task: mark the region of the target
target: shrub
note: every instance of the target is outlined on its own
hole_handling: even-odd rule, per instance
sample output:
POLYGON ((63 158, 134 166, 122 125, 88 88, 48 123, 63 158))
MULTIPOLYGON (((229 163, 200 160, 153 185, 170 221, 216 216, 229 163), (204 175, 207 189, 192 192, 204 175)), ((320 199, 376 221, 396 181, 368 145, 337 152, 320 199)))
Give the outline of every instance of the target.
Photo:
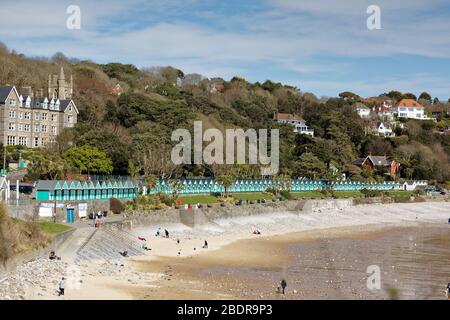
POLYGON ((280 191, 282 192, 280 193, 282 197, 283 198, 287 200, 292 200, 292 195, 289 191, 285 190, 282 190, 284 191, 280 191))
POLYGON ((111 198, 110 201, 110 210, 115 214, 119 214, 123 212, 125 208, 122 202, 119 200, 115 198, 111 198))
POLYGON ((361 190, 361 192, 366 198, 381 197, 385 195, 385 192, 384 192, 380 190, 372 190, 365 189, 361 190))
POLYGON ((174 198, 162 192, 161 192, 157 194, 158 199, 159 197, 160 202, 167 206, 172 206, 174 202, 174 198))

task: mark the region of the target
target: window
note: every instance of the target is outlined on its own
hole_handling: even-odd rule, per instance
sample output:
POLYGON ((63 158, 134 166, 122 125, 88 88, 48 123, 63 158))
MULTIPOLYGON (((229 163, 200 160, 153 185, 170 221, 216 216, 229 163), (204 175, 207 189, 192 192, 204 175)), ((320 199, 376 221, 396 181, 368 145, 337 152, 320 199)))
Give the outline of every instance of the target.
POLYGON ((35 119, 37 122, 40 118, 40 114, 39 113, 35 113, 35 119))
POLYGON ((15 123, 9 123, 8 128, 10 130, 15 130, 15 123))
POLYGON ((27 144, 27 137, 19 137, 19 145, 21 145, 26 146, 27 144))
POLYGON ((68 123, 72 123, 73 121, 73 116, 72 115, 68 115, 67 117, 67 121, 68 123))
POLYGON ((23 124, 18 124, 18 131, 23 131, 23 124))
POLYGON ((42 132, 47 132, 47 125, 42 125, 41 128, 42 132))
POLYGON ((72 106, 70 105, 69 107, 69 111, 72 111, 72 106))
POLYGON ((34 142, 35 140, 34 145, 36 147, 40 146, 39 145, 39 137, 35 137, 34 142))
POLYGON ((29 112, 25 112, 24 117, 25 119, 30 120, 31 118, 31 113, 29 112))
POLYGON ((30 124, 25 124, 24 127, 24 131, 26 132, 30 132, 30 128, 31 128, 30 124))
POLYGON ((15 118, 16 116, 16 112, 14 111, 9 111, 9 117, 11 118, 15 118))
POLYGON ((52 113, 51 120, 54 122, 58 121, 57 120, 57 115, 53 114, 52 113))
POLYGON ((11 107, 12 106, 15 106, 16 104, 16 100, 14 99, 10 99, 9 103, 11 107))
POLYGON ((35 132, 39 132, 40 130, 40 125, 35 125, 35 132))
POLYGON ((42 113, 42 120, 45 120, 43 121, 47 120, 47 113, 42 113))
POLYGON ((19 112, 19 119, 23 119, 23 112, 19 112))
POLYGON ((57 135, 57 127, 53 126, 52 127, 52 133, 53 135, 57 135))
POLYGON ((16 137, 14 136, 8 136, 7 139, 7 144, 10 145, 15 145, 16 143, 16 137))

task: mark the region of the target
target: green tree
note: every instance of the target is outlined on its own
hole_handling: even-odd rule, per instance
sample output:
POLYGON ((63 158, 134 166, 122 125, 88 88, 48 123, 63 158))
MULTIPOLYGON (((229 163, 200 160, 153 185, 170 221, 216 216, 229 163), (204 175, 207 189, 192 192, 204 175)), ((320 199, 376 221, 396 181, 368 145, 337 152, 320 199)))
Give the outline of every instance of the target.
POLYGON ((324 175, 326 171, 326 167, 325 163, 318 158, 312 153, 308 152, 302 154, 296 163, 295 168, 295 174, 300 177, 305 177, 311 179, 319 179, 324 175))
POLYGON ((70 164, 65 161, 58 155, 54 153, 50 152, 46 152, 46 150, 35 150, 30 154, 28 155, 28 159, 30 162, 27 168, 29 174, 32 178, 39 179, 48 179, 52 180, 59 179, 65 179, 66 174, 70 172, 71 168, 70 164))
POLYGON ((401 100, 402 96, 402 93, 398 91, 392 90, 394 91, 391 91, 386 95, 392 99, 396 100, 397 101, 401 100))
POLYGON ((128 172, 133 179, 137 177, 139 174, 142 168, 138 165, 137 165, 131 160, 129 160, 128 165, 128 172))
POLYGON ((426 92, 422 92, 419 97, 419 100, 424 100, 428 102, 429 103, 431 103, 432 99, 431 95, 430 94, 426 92))
POLYGON ((415 95, 411 93, 406 93, 402 95, 402 99, 410 99, 417 100, 417 99, 416 95, 415 95))
POLYGON ((236 177, 230 174, 224 174, 219 176, 215 179, 224 187, 225 195, 225 197, 228 197, 228 190, 230 186, 232 186, 236 179, 236 177))
POLYGON ((97 148, 87 145, 79 147, 74 147, 68 150, 64 155, 64 160, 72 165, 78 169, 81 173, 99 173, 108 174, 112 173, 113 169, 112 161, 111 160, 104 151, 102 151, 97 148))

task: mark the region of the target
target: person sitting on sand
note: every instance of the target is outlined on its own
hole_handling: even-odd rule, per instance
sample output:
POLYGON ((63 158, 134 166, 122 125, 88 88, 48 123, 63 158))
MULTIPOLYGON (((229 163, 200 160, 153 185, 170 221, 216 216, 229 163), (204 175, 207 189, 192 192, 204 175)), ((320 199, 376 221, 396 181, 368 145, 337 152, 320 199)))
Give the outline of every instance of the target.
POLYGON ((253 232, 253 234, 258 235, 260 235, 262 233, 258 230, 260 229, 255 229, 253 232))
POLYGON ((155 236, 157 237, 160 236, 160 232, 161 228, 159 227, 156 232, 155 236))
POLYGON ((202 248, 207 249, 208 247, 208 243, 205 239, 204 244, 202 248))
POLYGON ((145 241, 146 241, 146 238, 138 236, 138 240, 145 241))
POLYGON ((148 246, 145 242, 142 246, 142 250, 143 249, 147 251, 150 251, 152 249, 149 247, 148 246))
POLYGON ((122 252, 119 253, 124 257, 128 257, 128 251, 126 250, 122 252))

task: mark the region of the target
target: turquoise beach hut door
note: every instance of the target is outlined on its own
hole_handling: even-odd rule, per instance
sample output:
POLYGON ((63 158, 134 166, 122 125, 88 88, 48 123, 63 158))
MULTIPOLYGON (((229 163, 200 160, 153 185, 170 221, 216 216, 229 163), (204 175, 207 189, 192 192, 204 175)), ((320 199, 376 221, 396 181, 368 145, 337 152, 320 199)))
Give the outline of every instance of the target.
POLYGON ((75 212, 74 208, 68 207, 66 209, 66 223, 74 223, 75 217, 75 212))

